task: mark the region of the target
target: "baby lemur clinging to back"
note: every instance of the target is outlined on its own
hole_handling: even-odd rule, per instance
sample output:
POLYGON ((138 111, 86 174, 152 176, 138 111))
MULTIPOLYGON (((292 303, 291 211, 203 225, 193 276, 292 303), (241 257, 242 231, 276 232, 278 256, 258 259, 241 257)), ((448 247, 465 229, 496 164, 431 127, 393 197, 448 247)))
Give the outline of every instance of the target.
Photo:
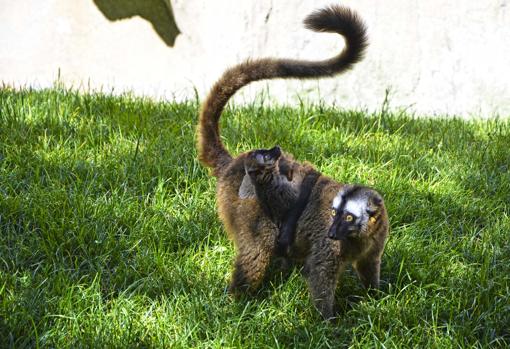
POLYGON ((388 218, 382 198, 374 189, 358 186, 346 186, 314 170, 312 166, 298 162, 285 153, 280 155, 279 163, 293 170, 281 171, 280 175, 288 177, 291 172, 291 196, 295 201, 294 207, 300 208, 297 214, 283 202, 281 207, 265 207, 257 197, 251 199, 243 187, 246 176, 246 163, 254 160, 249 151, 233 158, 223 144, 219 133, 219 119, 226 104, 236 91, 253 81, 278 78, 297 78, 302 79, 334 76, 349 69, 363 57, 367 42, 365 26, 356 13, 342 6, 331 6, 308 15, 304 24, 313 31, 338 33, 345 38, 345 48, 335 57, 319 62, 271 58, 251 60, 228 69, 213 87, 202 107, 198 127, 198 157, 202 164, 211 168, 217 179, 217 202, 219 215, 229 236, 235 242, 236 258, 229 289, 231 293, 257 290, 277 250, 277 243, 280 232, 277 222, 284 214, 294 215, 295 229, 290 257, 304 266, 303 270, 314 304, 325 318, 333 316, 334 295, 340 273, 348 264, 352 264, 365 287, 375 287, 379 286, 379 274, 381 259, 388 231, 388 218), (300 183, 296 198, 292 190, 294 183, 300 183))
POLYGON ((297 222, 304 209, 312 188, 319 175, 311 166, 304 164, 300 166, 289 160, 293 159, 288 155, 283 157, 280 146, 276 146, 270 149, 258 149, 250 151, 244 161, 246 174, 240 187, 239 194, 241 198, 257 198, 260 205, 273 222, 278 226, 280 233, 277 239, 276 252, 281 255, 287 253, 294 239, 297 222))
POLYGON ((257 197, 268 215, 275 223, 280 224, 283 219, 296 200, 299 192, 299 185, 302 178, 294 177, 294 169, 289 161, 281 157, 282 153, 280 147, 276 146, 270 149, 257 149, 249 152, 244 160, 244 166, 246 174, 244 178, 239 191, 240 197, 244 198, 251 197, 257 197))

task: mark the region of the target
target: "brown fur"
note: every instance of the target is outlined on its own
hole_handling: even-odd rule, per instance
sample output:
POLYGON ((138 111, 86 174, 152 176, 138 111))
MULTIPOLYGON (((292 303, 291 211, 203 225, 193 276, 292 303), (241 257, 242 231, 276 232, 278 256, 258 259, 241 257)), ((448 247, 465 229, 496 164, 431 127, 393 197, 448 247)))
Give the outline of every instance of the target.
MULTIPOLYGON (((239 190, 245 174, 245 161, 249 155, 244 152, 233 159, 221 142, 218 123, 223 109, 230 97, 241 87, 255 80, 279 78, 312 78, 336 75, 350 68, 361 59, 367 44, 364 25, 355 13, 345 7, 333 6, 310 14, 305 21, 306 27, 321 32, 337 32, 346 38, 346 47, 337 57, 319 62, 314 62, 278 59, 260 59, 243 63, 227 70, 214 86, 202 107, 198 129, 198 147, 199 159, 204 165, 212 168, 217 180, 217 200, 219 215, 229 236, 234 242, 237 254, 229 290, 234 293, 244 290, 252 291, 257 289, 261 283, 271 260, 275 255, 276 243, 279 232, 278 226, 272 221, 257 198, 240 198, 239 190)), ((309 197, 301 206, 302 213, 294 217, 295 235, 290 254, 292 258, 303 263, 305 274, 314 303, 322 315, 327 318, 333 315, 334 294, 337 284, 338 277, 347 264, 352 263, 365 286, 378 287, 380 261, 388 228, 386 211, 382 202, 378 209, 379 221, 377 230, 370 229, 360 238, 350 238, 342 241, 329 238, 328 232, 332 225, 331 207, 334 198, 344 186, 317 172, 311 166, 297 162, 284 155, 283 159, 304 176, 309 173, 316 172, 316 178, 308 183, 309 197)))

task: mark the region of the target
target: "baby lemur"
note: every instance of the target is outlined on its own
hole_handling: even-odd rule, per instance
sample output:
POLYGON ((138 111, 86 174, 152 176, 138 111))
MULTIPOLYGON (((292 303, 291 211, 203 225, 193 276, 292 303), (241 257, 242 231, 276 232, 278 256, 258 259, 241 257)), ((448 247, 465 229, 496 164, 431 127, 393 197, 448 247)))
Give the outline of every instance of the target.
POLYGON ((278 226, 280 233, 277 239, 276 253, 280 255, 285 255, 293 242, 297 222, 304 209, 314 183, 320 174, 310 166, 303 165, 299 166, 294 162, 289 161, 291 156, 283 157, 280 146, 276 146, 270 149, 258 149, 250 151, 244 161, 246 174, 240 187, 239 194, 241 198, 257 198, 261 206, 271 220, 278 226))
POLYGON ((269 265, 277 252, 277 242, 280 231, 278 223, 287 213, 290 222, 294 221, 290 257, 304 266, 303 270, 314 304, 325 318, 333 317, 334 295, 340 273, 348 264, 352 264, 365 287, 378 287, 380 263, 388 230, 388 218, 382 198, 375 190, 364 187, 343 185, 321 174, 310 165, 298 162, 286 154, 281 154, 278 161, 292 171, 281 171, 279 180, 286 180, 295 201, 294 205, 265 197, 250 196, 245 183, 247 171, 246 164, 253 160, 253 154, 243 153, 234 158, 226 149, 221 140, 219 130, 219 119, 226 104, 236 91, 253 81, 278 78, 307 78, 330 77, 346 71, 362 58, 367 44, 365 26, 356 13, 347 8, 334 5, 315 12, 305 19, 305 26, 315 31, 337 33, 345 37, 345 48, 335 57, 319 62, 269 58, 250 60, 228 69, 213 87, 202 107, 198 127, 198 157, 202 164, 211 168, 213 175, 217 177, 217 202, 219 215, 229 236, 235 242, 236 258, 229 289, 234 294, 244 291, 254 291, 259 287, 269 265), (297 193, 292 192, 295 185, 298 185, 297 193), (295 213, 291 206, 299 208, 295 213))

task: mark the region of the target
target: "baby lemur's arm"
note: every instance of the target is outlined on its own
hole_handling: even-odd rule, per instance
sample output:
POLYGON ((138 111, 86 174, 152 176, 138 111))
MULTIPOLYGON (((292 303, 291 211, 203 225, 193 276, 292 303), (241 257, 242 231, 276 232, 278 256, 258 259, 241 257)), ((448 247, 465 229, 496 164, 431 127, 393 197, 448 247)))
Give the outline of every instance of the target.
POLYGON ((278 250, 281 255, 286 252, 294 242, 297 223, 308 203, 312 190, 321 174, 311 167, 310 167, 303 179, 300 187, 299 194, 292 207, 287 214, 280 227, 280 234, 278 240, 278 250))

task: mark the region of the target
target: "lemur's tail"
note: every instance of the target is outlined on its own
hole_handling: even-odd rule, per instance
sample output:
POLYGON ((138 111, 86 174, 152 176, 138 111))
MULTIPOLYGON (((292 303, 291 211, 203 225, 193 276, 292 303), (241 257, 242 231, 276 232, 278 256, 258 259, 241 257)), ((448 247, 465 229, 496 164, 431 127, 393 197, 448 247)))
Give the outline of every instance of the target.
POLYGON ((219 130, 219 119, 226 104, 236 91, 253 81, 278 78, 296 78, 303 79, 333 76, 349 69, 356 63, 362 59, 368 43, 365 25, 359 16, 353 11, 345 7, 334 5, 314 12, 305 19, 304 23, 307 28, 317 32, 329 32, 341 34, 345 39, 345 48, 335 57, 321 61, 310 61, 266 58, 246 61, 225 71, 221 78, 216 82, 202 106, 198 128, 198 157, 203 165, 213 168, 215 175, 228 165, 232 157, 221 142, 219 130))

